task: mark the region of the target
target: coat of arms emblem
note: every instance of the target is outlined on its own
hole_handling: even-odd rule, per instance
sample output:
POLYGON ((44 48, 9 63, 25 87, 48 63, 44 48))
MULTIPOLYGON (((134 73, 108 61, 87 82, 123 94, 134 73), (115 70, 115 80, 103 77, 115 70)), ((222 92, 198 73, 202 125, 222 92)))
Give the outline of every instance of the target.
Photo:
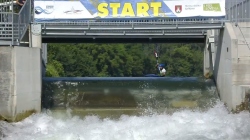
POLYGON ((181 13, 182 11, 182 5, 175 5, 175 12, 177 13, 181 13))

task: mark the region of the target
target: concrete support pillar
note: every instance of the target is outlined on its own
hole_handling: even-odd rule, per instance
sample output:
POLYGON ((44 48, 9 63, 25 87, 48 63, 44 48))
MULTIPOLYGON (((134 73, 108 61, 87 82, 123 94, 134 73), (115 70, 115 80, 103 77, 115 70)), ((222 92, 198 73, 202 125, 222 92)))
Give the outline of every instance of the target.
POLYGON ((214 48, 214 40, 213 31, 211 30, 209 30, 207 34, 206 43, 205 41, 204 56, 204 61, 203 65, 204 63, 203 68, 204 75, 206 78, 210 78, 208 77, 212 76, 213 72, 213 65, 214 67, 213 60, 212 51, 214 48))
POLYGON ((42 32, 41 28, 41 24, 31 24, 31 36, 30 34, 31 40, 30 38, 31 42, 30 40, 31 44, 31 48, 32 47, 42 48, 42 41, 41 30, 42 32))
POLYGON ((209 51, 208 47, 209 49, 209 44, 206 44, 205 48, 204 49, 204 59, 203 68, 204 76, 207 77, 210 72, 210 68, 209 55, 209 51))
POLYGON ((42 33, 41 24, 31 24, 30 36, 31 44, 30 42, 30 47, 37 48, 41 49, 42 62, 41 66, 42 70, 42 75, 44 78, 46 70, 47 56, 47 45, 46 43, 42 43, 42 33))
POLYGON ((210 56, 210 60, 211 68, 213 69, 211 69, 213 73, 214 68, 215 56, 215 30, 211 30, 211 33, 209 38, 210 48, 209 47, 210 54, 209 52, 210 56))
POLYGON ((23 119, 27 117, 33 113, 41 111, 41 88, 42 84, 41 59, 41 48, 33 48, 27 47, 15 46, 13 47, 0 47, 0 119, 8 121, 18 121, 23 119))
POLYGON ((229 23, 225 23, 225 28, 220 30, 219 38, 217 44, 219 45, 214 49, 216 49, 216 53, 214 69, 214 75, 216 83, 220 96, 221 100, 225 103, 230 111, 234 112, 238 112, 249 108, 250 92, 250 51, 247 45, 240 41, 244 40, 244 36, 250 32, 246 28, 242 31, 237 27, 229 23))
POLYGON ((42 43, 42 56, 45 64, 47 64, 47 43, 42 43))
POLYGON ((41 48, 42 52, 42 76, 45 77, 46 76, 46 72, 47 58, 47 43, 42 43, 42 50, 41 48))

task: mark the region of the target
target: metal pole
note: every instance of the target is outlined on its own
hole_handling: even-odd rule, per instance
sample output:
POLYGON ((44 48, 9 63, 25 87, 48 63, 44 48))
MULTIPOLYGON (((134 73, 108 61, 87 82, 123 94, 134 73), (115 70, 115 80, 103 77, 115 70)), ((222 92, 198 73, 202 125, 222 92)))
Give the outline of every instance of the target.
POLYGON ((238 23, 238 0, 236 0, 236 26, 238 23))
POLYGON ((244 20, 244 19, 243 16, 244 18, 243 13, 244 8, 243 4, 243 0, 241 3, 242 14, 241 15, 241 22, 245 21, 244 20))
MULTIPOLYGON (((12 35, 11 39, 12 37, 11 46, 13 46, 14 42, 14 11, 13 9, 11 14, 12 18, 12 22, 11 27, 12 25, 11 29, 12 27, 11 31, 12 29, 12 35)), ((11 4, 13 8, 13 1, 11 1, 11 4)))
MULTIPOLYGON (((31 18, 32 14, 33 16, 31 9, 32 11, 32 1, 34 0, 29 0, 30 4, 29 9, 30 16, 29 17, 29 23, 31 23, 32 16, 31 18)), ((33 21, 32 20, 32 22, 33 22, 33 21)))

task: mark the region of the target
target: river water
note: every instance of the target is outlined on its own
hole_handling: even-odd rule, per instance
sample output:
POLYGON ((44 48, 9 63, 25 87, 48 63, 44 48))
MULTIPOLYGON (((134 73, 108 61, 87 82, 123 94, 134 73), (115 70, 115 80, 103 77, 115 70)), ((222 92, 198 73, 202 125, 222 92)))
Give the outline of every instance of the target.
POLYGON ((250 140, 250 116, 249 112, 242 112, 238 114, 233 114, 229 113, 223 103, 219 101, 218 95, 215 87, 213 81, 196 78, 137 78, 136 80, 132 78, 48 78, 44 80, 42 103, 44 109, 41 113, 33 115, 20 122, 14 123, 0 122, 0 139, 3 140, 250 140))

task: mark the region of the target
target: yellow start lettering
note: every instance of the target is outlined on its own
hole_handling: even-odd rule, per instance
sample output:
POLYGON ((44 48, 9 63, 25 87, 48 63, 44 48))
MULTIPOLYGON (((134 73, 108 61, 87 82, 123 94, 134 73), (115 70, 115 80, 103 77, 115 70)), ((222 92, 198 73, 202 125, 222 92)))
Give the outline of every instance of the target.
POLYGON ((108 4, 106 3, 102 3, 98 5, 98 9, 99 13, 98 11, 98 16, 103 17, 104 17, 108 16, 109 12, 107 8, 108 6, 108 4))
MULTIPOLYGON (((110 8, 111 8, 113 13, 113 17, 117 17, 118 15, 118 8, 120 8, 120 3, 110 3, 110 8)), ((99 9, 98 8, 98 10, 99 10, 99 9)))
POLYGON ((149 8, 149 5, 146 3, 137 3, 137 15, 139 16, 143 16, 141 15, 145 16, 149 16, 148 12, 149 8))
POLYGON ((134 17, 135 16, 133 8, 131 3, 125 3, 123 9, 122 10, 121 17, 126 17, 127 16, 134 17))
POLYGON ((122 8, 120 3, 109 3, 111 4, 105 3, 100 3, 98 6, 98 16, 103 17, 105 17, 109 15, 110 14, 108 8, 111 8, 111 14, 113 17, 117 17, 118 15, 118 11, 121 7, 121 17, 127 17, 144 16, 149 16, 148 12, 151 7, 154 15, 155 16, 159 16, 159 8, 161 8, 161 2, 152 2, 150 3, 137 3, 136 5, 136 9, 133 9, 132 4, 130 3, 124 3, 123 7, 122 8))

